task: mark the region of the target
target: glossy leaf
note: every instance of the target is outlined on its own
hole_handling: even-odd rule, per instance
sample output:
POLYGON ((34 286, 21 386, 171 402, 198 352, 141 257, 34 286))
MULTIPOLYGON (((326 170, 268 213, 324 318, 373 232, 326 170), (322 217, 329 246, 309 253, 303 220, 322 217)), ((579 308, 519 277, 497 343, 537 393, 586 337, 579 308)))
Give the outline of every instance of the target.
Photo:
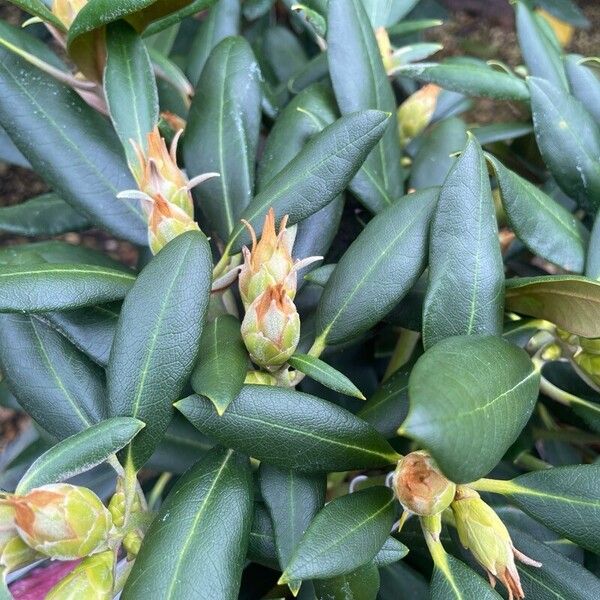
POLYGON ((108 364, 109 356, 120 311, 120 303, 112 303, 112 304, 96 305, 89 306, 81 309, 41 313, 37 316, 63 335, 75 346, 95 362, 104 367, 108 364))
MULTIPOLYGON (((274 208, 277 221, 288 213, 290 224, 297 223, 323 208, 343 191, 362 163, 369 152, 384 133, 389 117, 380 111, 363 111, 342 117, 312 138, 294 159, 281 170, 252 201, 242 215, 255 229, 259 236, 265 215, 270 207, 274 208)), ((241 223, 234 229, 228 244, 229 251, 236 251, 249 241, 249 235, 241 223)))
POLYGON ((67 480, 74 476, 89 470, 105 461, 128 443, 145 426, 140 420, 125 417, 120 417, 105 420, 81 432, 64 439, 40 456, 29 468, 18 484, 15 493, 23 495, 35 488, 48 484, 67 480))
POLYGON ((397 74, 428 83, 435 83, 443 88, 470 96, 487 97, 499 100, 517 100, 526 101, 530 98, 527 86, 523 80, 506 72, 493 69, 483 64, 476 64, 454 63, 449 62, 440 64, 432 63, 422 63, 403 66, 399 70, 397 74))
POLYGON ((200 26, 190 48, 190 57, 185 69, 192 85, 196 86, 200 79, 203 69, 212 50, 226 37, 239 35, 240 31, 241 9, 239 0, 218 0, 211 9, 207 17, 200 26))
POLYGON ((512 502, 527 513, 550 528, 592 552, 600 553, 600 464, 559 467, 525 474, 514 479, 506 484, 506 492, 512 502))
POLYGON ((219 417, 210 402, 197 396, 191 396, 176 403, 176 408, 205 435, 269 464, 303 472, 336 471, 384 466, 396 462, 398 456, 389 445, 372 427, 342 408, 319 398, 293 390, 261 385, 245 385, 241 393, 231 404, 223 416, 219 417))
POLYGON ((260 71, 249 43, 240 37, 229 37, 221 42, 212 52, 202 73, 190 112, 183 147, 186 167, 191 177, 212 171, 219 173, 220 177, 213 178, 203 183, 197 196, 201 199, 199 206, 221 238, 225 241, 239 223, 240 216, 252 198, 254 182, 254 164, 260 124, 260 71))
POLYGON ((498 238, 498 232, 487 168, 478 142, 471 135, 466 148, 452 168, 441 189, 431 226, 431 237, 429 257, 429 281, 423 312, 423 344, 427 348, 450 336, 468 334, 500 334, 502 330, 504 271, 498 238))
POLYGON ((590 338, 600 337, 600 283, 584 277, 568 275, 514 278, 506 280, 506 309, 517 313, 547 320, 572 333, 590 338))
POLYGON ((0 208, 0 231, 14 235, 33 236, 48 236, 57 235, 68 232, 84 230, 91 227, 89 218, 77 211, 55 194, 47 193, 15 205, 0 208))
POLYGON ((589 113, 593 116, 597 123, 600 123, 600 81, 595 73, 593 69, 580 62, 583 58, 581 55, 573 54, 565 56, 565 67, 572 94, 581 102, 589 113))
POLYGON ((431 600, 500 600, 501 596, 481 577, 461 561, 450 555, 445 555, 444 566, 437 565, 434 569, 431 585, 431 600))
POLYGON ((109 25, 106 32, 107 44, 107 56, 104 77, 104 88, 112 122, 128 157, 129 163, 138 167, 136 154, 130 140, 134 141, 140 148, 147 150, 147 136, 157 124, 159 116, 158 95, 151 62, 146 46, 141 38, 130 25, 121 21, 109 25))
MULTIPOLYGON (((392 88, 385 71, 373 29, 361 0, 330 0, 328 12, 327 52, 330 74, 338 105, 343 114, 369 109, 375 109, 395 114, 396 104, 392 88)), ((401 164, 401 150, 396 119, 390 119, 381 140, 367 158, 349 188, 371 212, 380 212, 404 193, 404 173, 401 164)))
POLYGON ((532 412, 537 399, 539 384, 539 375, 526 352, 499 337, 485 336, 458 336, 441 341, 419 358, 411 373, 409 382, 410 411, 399 432, 415 439, 430 451, 447 477, 456 482, 470 481, 490 472, 522 431, 532 412), (455 444, 458 438, 462 444, 455 444))
POLYGON ((252 479, 248 460, 231 451, 217 448, 183 475, 169 495, 146 535, 132 571, 127 580, 122 596, 124 600, 146 597, 175 598, 217 598, 225 600, 237 600, 252 521, 253 505, 252 479), (199 560, 202 555, 206 560, 199 560))
POLYGON ((275 570, 280 570, 275 543, 275 536, 272 521, 267 508, 261 503, 255 502, 252 526, 249 538, 248 553, 248 559, 253 562, 269 567, 275 570))
POLYGON ((383 567, 397 562, 403 558, 408 554, 409 549, 397 539, 391 536, 389 536, 386 541, 373 560, 374 565, 378 567, 383 567))
POLYGON ((410 596, 411 600, 430 600, 430 595, 428 581, 418 572, 401 561, 379 570, 381 580, 379 594, 380 600, 397 600, 398 589, 405 590, 410 596))
POLYGON ((349 573, 373 559, 384 544, 389 534, 394 518, 394 499, 391 490, 382 486, 376 486, 334 499, 321 510, 313 520, 296 549, 290 562, 286 567, 280 582, 303 579, 327 578, 349 573))
POLYGON ((172 415, 172 404, 180 395, 197 359, 205 312, 208 305, 212 275, 212 262, 208 243, 202 232, 190 231, 179 236, 162 249, 139 275, 135 285, 123 303, 107 370, 108 399, 109 415, 114 416, 132 416, 145 422, 147 426, 128 449, 127 458, 138 469, 150 456, 166 430, 172 415))
POLYGON ((562 58, 555 45, 538 22, 534 13, 524 2, 515 2, 517 36, 522 55, 530 75, 546 80, 555 86, 564 90, 569 90, 562 58))
POLYGON ((200 342, 199 359, 192 374, 191 384, 196 393, 211 400, 219 414, 223 414, 231 402, 237 397, 243 385, 248 367, 248 355, 241 337, 239 320, 230 315, 218 315, 215 320, 205 325, 200 342))
MULTIPOLYGON (((262 463, 259 471, 260 487, 262 496, 271 516, 278 558, 281 565, 288 564, 300 540, 315 516, 324 505, 327 484, 325 475, 309 475, 281 469, 262 463)), ((290 588, 296 590, 301 586, 299 582, 290 582, 290 588)))
POLYGON ((53 190, 76 209, 89 216, 93 222, 120 237, 140 245, 147 245, 146 219, 140 208, 131 203, 116 199, 116 194, 125 189, 133 189, 135 185, 127 166, 118 140, 103 117, 89 106, 73 91, 5 49, 0 49, 0 123, 9 134, 12 140, 38 173, 42 174, 53 190))
POLYGON ((365 400, 364 394, 352 383, 350 379, 323 361, 313 356, 304 354, 294 354, 288 361, 291 367, 307 375, 324 386, 343 394, 365 400))
POLYGON ((374 325, 390 311, 410 289, 424 270, 426 261, 429 223, 438 198, 438 188, 431 188, 405 196, 372 220, 344 254, 327 283, 319 304, 317 316, 317 332, 327 344, 336 344, 360 335, 374 325))
POLYGON ((530 182, 503 166, 499 161, 490 155, 486 155, 488 160, 493 165, 502 197, 503 206, 510 225, 514 232, 533 253, 567 270, 579 273, 584 270, 587 241, 587 232, 575 217, 558 203, 530 182))
POLYGON ((585 207, 597 208, 600 203, 600 164, 597 159, 600 154, 600 130, 593 118, 578 100, 544 80, 532 77, 527 80, 531 95, 531 101, 534 130, 541 155, 563 191, 585 207))
POLYGON ((102 370, 74 347, 61 335, 33 317, 23 315, 1 314, 0 319, 0 363, 10 389, 26 412, 47 432, 58 439, 62 439, 84 430, 105 418, 105 393, 102 370))
POLYGON ((35 265, 0 266, 0 312, 33 312, 70 309, 98 303, 109 302, 123 298, 135 281, 135 275, 113 269, 91 265, 73 264, 39 264, 35 265))
POLYGON ((410 176, 409 187, 418 190, 434 185, 442 185, 456 160, 455 154, 463 150, 467 142, 467 129, 465 123, 460 118, 449 118, 443 120, 424 134, 422 143, 415 155, 410 176))
POLYGON ((387 438, 395 436, 397 430, 408 414, 409 403, 408 398, 408 382, 411 368, 402 367, 383 383, 369 399, 357 414, 361 418, 377 429, 381 434, 387 438))
POLYGON ((315 595, 316 600, 347 600, 350 598, 353 600, 376 600, 380 582, 379 572, 375 566, 367 564, 350 573, 329 579, 314 581, 315 595))

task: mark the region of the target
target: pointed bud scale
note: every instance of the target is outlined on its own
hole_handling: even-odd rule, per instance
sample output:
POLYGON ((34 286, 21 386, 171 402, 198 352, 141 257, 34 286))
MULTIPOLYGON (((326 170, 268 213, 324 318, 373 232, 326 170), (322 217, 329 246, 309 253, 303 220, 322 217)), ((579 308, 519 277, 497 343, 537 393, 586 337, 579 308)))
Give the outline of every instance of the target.
POLYGON ((157 254, 167 243, 176 237, 187 231, 194 230, 199 230, 198 224, 177 206, 167 201, 159 195, 154 198, 150 205, 148 220, 148 236, 150 248, 153 254, 157 254))
POLYGON ((44 600, 110 600, 113 596, 114 575, 115 567, 115 556, 113 551, 108 550, 83 559, 79 565, 49 591, 44 600))
POLYGON ((425 129, 430 123, 436 108, 439 95, 441 91, 440 87, 434 84, 427 84, 407 98, 400 106, 397 112, 397 116, 401 145, 405 146, 425 129))
POLYGON ((242 337, 252 359, 256 364, 269 370, 276 370, 280 367, 292 356, 299 342, 300 328, 300 319, 294 304, 287 294, 285 288, 281 283, 269 288, 253 301, 248 308, 241 327, 242 337))
POLYGON ((28 546, 49 557, 62 560, 69 560, 79 558, 107 549, 109 545, 109 537, 112 527, 112 519, 110 513, 95 494, 89 489, 73 485, 60 483, 40 487, 23 496, 9 496, 3 501, 15 509, 15 522, 19 535, 28 546))
POLYGON ((430 516, 438 514, 449 507, 454 498, 456 488, 455 484, 447 479, 438 468, 434 460, 425 451, 416 451, 407 455, 399 461, 393 477, 393 489, 398 500, 407 511, 422 516, 430 516))
POLYGON ((0 565, 6 573, 11 572, 21 567, 32 563, 40 558, 40 555, 24 543, 17 531, 15 520, 15 512, 14 508, 8 505, 0 505, 0 565))
POLYGON ((524 594, 515 562, 515 557, 527 564, 540 568, 541 564, 527 557, 515 549, 507 529, 494 510, 482 500, 477 492, 465 486, 457 487, 456 499, 451 506, 453 512, 460 541, 465 548, 470 550, 476 560, 486 571, 492 583, 498 578, 507 589, 510 600, 524 598, 524 594))
POLYGON ((52 6, 52 13, 62 22, 66 29, 69 29, 81 9, 86 5, 88 0, 54 0, 52 6))

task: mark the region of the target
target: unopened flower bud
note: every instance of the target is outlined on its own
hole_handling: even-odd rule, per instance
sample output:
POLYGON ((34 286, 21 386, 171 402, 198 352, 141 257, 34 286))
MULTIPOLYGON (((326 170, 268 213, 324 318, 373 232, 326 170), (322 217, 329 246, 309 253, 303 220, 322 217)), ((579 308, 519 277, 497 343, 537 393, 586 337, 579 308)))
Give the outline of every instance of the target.
POLYGON ((69 29, 81 9, 86 5, 88 0, 54 0, 52 6, 52 13, 62 22, 66 29, 69 29))
POLYGON ((68 560, 79 558, 107 549, 109 545, 109 537, 112 527, 112 519, 110 513, 97 496, 90 489, 63 483, 46 485, 35 489, 23 496, 10 495, 3 501, 15 509, 15 523, 19 534, 25 543, 36 551, 55 559, 68 560))
POLYGON ((8 505, 0 505, 0 566, 7 573, 31 563, 40 558, 39 554, 25 544, 19 535, 16 527, 15 518, 15 512, 14 508, 8 505))
POLYGON ((108 550, 85 558, 70 573, 51 589, 44 600, 110 600, 113 596, 114 573, 115 569, 115 556, 113 551, 108 550))
POLYGON ((422 516, 430 516, 438 514, 449 507, 454 498, 456 486, 443 475, 430 455, 423 451, 416 451, 407 455, 399 461, 393 477, 393 489, 398 500, 407 511, 422 516))
MULTIPOLYGON (((108 510, 110 513, 112 518, 112 522, 115 527, 122 527, 125 521, 126 503, 126 497, 124 489, 124 483, 122 478, 117 479, 116 489, 108 504, 108 510)), ((131 509, 131 513, 138 513, 142 511, 140 500, 138 495, 136 493, 133 498, 131 509)))
POLYGON ((482 500, 477 492, 465 486, 457 487, 456 499, 451 506, 453 512, 460 541, 465 548, 470 550, 476 560, 486 571, 493 586, 498 578, 507 589, 510 600, 523 598, 524 594, 515 562, 515 557, 521 561, 532 566, 540 567, 541 563, 534 561, 515 549, 507 529, 494 510, 482 500))
POLYGON ((440 87, 434 84, 427 84, 407 98, 399 107, 397 112, 397 116, 401 145, 405 146, 425 129, 430 123, 436 108, 439 95, 441 91, 440 87))
POLYGON ((143 540, 142 536, 136 531, 129 531, 123 539, 123 547, 127 553, 129 560, 133 560, 138 554, 143 540))
POLYGON ((276 370, 284 364, 293 354, 299 342, 300 328, 300 318, 293 302, 286 293, 286 288, 281 284, 270 287, 257 298, 252 303, 248 308, 241 327, 243 339, 252 359, 256 364, 269 370, 276 370))

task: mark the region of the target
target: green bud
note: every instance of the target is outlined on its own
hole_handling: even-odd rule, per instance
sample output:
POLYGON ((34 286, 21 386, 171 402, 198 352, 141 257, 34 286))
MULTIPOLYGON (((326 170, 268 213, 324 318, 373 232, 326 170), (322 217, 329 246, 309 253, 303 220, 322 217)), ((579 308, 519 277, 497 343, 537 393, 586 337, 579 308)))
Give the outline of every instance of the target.
POLYGON ((90 489, 63 483, 41 486, 24 496, 8 496, 5 501, 15 509, 15 523, 19 534, 25 543, 35 550, 54 559, 67 560, 85 557, 93 553, 105 550, 109 547, 109 537, 112 527, 111 514, 96 495, 90 489))
POLYGON ((123 539, 123 547, 127 553, 129 560, 133 560, 138 554, 142 544, 143 538, 138 532, 134 531, 129 531, 123 539))
POLYGON ((39 554, 25 544, 19 535, 16 527, 15 518, 15 512, 14 508, 8 505, 0 505, 0 566, 4 568, 5 572, 9 572, 31 563, 40 558, 39 554))
POLYGON ((582 376, 585 375, 590 378, 591 381, 598 386, 600 386, 600 354, 596 354, 585 351, 581 351, 572 358, 576 364, 583 372, 582 376))
POLYGON ((398 500, 407 511, 422 516, 430 516, 438 514, 449 507, 454 498, 456 486, 443 475, 430 455, 423 451, 416 451, 407 455, 399 461, 393 477, 393 489, 398 500))
POLYGON ((45 598, 47 600, 109 600, 113 598, 114 570, 115 556, 113 551, 109 550, 84 558, 78 566, 68 575, 52 588, 45 598))
POLYGON ((498 578, 508 590, 510 600, 514 598, 521 599, 524 595, 519 576, 515 563, 515 557, 532 566, 540 567, 541 564, 527 557, 514 548, 511 538, 506 527, 493 509, 482 500, 477 492, 465 486, 458 486, 455 500, 451 506, 453 512, 460 541, 465 548, 470 550, 476 560, 486 571, 492 583, 498 578))
POLYGON ((415 137, 421 133, 429 124, 436 108, 438 97, 441 91, 440 87, 434 84, 428 84, 423 87, 406 99, 398 108, 397 115, 401 143, 404 147, 415 137))
POLYGON ((294 304, 287 294, 283 285, 280 284, 269 288, 253 301, 248 308, 241 327, 241 331, 244 342, 254 363, 269 370, 277 370, 292 356, 299 342, 300 330, 300 319, 294 304))

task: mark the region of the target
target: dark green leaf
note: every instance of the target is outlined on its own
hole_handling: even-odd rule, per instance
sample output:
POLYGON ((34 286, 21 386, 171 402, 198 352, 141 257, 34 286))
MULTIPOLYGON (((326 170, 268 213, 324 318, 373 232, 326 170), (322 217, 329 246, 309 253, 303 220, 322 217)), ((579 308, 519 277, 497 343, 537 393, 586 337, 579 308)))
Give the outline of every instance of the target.
POLYGON ((593 118, 579 101, 564 91, 544 80, 532 77, 527 80, 531 94, 532 113, 535 133, 539 149, 545 162, 563 191, 583 206, 597 208, 600 203, 600 163, 597 158, 600 154, 600 130, 593 118))
POLYGON ((429 270, 429 281, 423 312, 423 342, 426 348, 449 336, 468 334, 498 334, 502 333, 504 271, 498 236, 498 231, 486 163, 479 144, 474 137, 470 136, 466 148, 454 165, 442 187, 431 227, 429 270))
POLYGON ((569 90, 561 55, 553 42, 541 26, 532 10, 522 2, 515 2, 516 24, 519 45, 523 58, 530 75, 546 80, 555 86, 564 90, 569 90))
POLYGON ((380 569, 381 584, 380 585, 379 600, 398 600, 398 590, 404 590, 410 600, 430 600, 429 584, 421 574, 403 562, 399 562, 380 569))
POLYGON ((242 213, 252 198, 254 182, 254 164, 260 124, 260 72, 252 50, 248 43, 241 37, 229 37, 221 42, 212 52, 200 79, 191 109, 184 142, 184 153, 186 166, 191 177, 208 172, 217 172, 221 175, 204 183, 199 194, 201 209, 224 241, 237 226, 242 213))
POLYGON ((136 154, 130 140, 134 141, 140 148, 147 150, 147 136, 157 124, 159 116, 158 95, 152 65, 144 42, 131 26, 122 20, 109 25, 106 32, 107 46, 107 55, 104 76, 104 88, 110 114, 114 126, 128 157, 129 163, 138 167, 136 154))
POLYGON ((460 118, 448 118, 435 125, 432 129, 425 133, 421 144, 414 158, 410 176, 409 187, 418 190, 434 185, 442 185, 456 160, 454 154, 463 150, 467 142, 467 129, 465 123, 460 118))
POLYGON ((201 232, 191 231, 178 236, 160 251, 139 275, 135 285, 124 301, 120 316, 107 370, 109 415, 114 416, 132 416, 144 421, 147 426, 128 448, 128 459, 139 469, 153 452, 168 426, 172 413, 172 404, 180 395, 197 359, 205 312, 208 305, 212 276, 212 263, 208 241, 201 232))
POLYGON ((248 356, 241 336, 239 320, 230 315, 221 315, 205 326, 200 343, 199 360, 194 369, 192 376, 191 383, 195 392, 210 399, 219 414, 223 414, 229 405, 238 396, 244 382, 248 365, 248 356))
POLYGON ((373 428, 344 409, 319 398, 292 390, 262 385, 245 385, 241 393, 233 402, 223 416, 219 417, 210 402, 197 396, 191 396, 176 403, 176 407, 203 433, 225 445, 233 447, 262 461, 284 468, 307 472, 334 471, 385 466, 396 462, 398 456, 389 445, 373 428))
POLYGON ((329 69, 326 51, 323 51, 307 62, 302 69, 293 75, 288 81, 287 86, 290 93, 297 94, 312 84, 320 81, 329 75, 329 69))
POLYGON ((317 316, 317 332, 327 344, 335 344, 348 340, 368 330, 389 312, 411 288, 425 268, 430 219, 437 201, 439 188, 430 188, 403 197, 371 221, 342 257, 328 281, 320 301, 317 316))
POLYGON ((102 370, 74 347, 62 336, 33 317, 23 315, 1 314, 0 319, 0 363, 10 389, 26 412, 46 431, 57 438, 62 439, 88 428, 105 417, 105 393, 102 370))
POLYGON ((379 387, 357 414, 361 418, 375 427, 386 438, 394 437, 398 428, 408 414, 408 381, 411 369, 402 367, 379 387))
MULTIPOLYGON (((369 109, 375 109, 395 114, 396 104, 392 88, 385 71, 372 27, 361 0, 330 0, 328 16, 327 53, 331 77, 338 105, 343 114, 369 109)), ((350 189, 371 212, 379 212, 404 194, 404 173, 401 163, 401 150, 396 118, 388 122, 382 139, 368 156, 350 185, 350 189)))
POLYGON ((526 84, 522 79, 502 71, 495 70, 483 64, 445 63, 441 64, 431 63, 422 63, 403 66, 398 73, 403 76, 430 83, 435 83, 444 88, 470 96, 479 96, 502 100, 520 100, 525 101, 529 99, 529 94, 526 84))
POLYGON ((459 336, 441 341, 420 357, 412 371, 409 382, 410 412, 400 431, 422 443, 433 455, 444 472, 452 481, 466 482, 488 474, 516 439, 529 419, 538 395, 539 375, 526 352, 499 337, 485 336, 459 336))
POLYGON ((284 26, 276 25, 268 28, 264 34, 262 51, 263 50, 265 58, 275 78, 278 83, 285 83, 296 73, 302 70, 306 65, 308 61, 304 48, 294 33, 284 26))
POLYGON ((93 304, 113 301, 123 298, 135 281, 135 275, 112 269, 92 265, 70 264, 41 264, 33 265, 0 266, 0 312, 38 312, 76 308, 93 304))
POLYGON ((329 388, 346 395, 355 397, 364 400, 365 398, 361 391, 354 385, 350 379, 323 361, 313 356, 304 354, 296 354, 288 360, 291 367, 307 375, 316 381, 329 388))
POLYGON ((382 567, 392 564, 399 561, 406 556, 409 551, 407 547, 395 538, 389 535, 384 544, 375 557, 373 561, 375 566, 382 567))
POLYGON ((60 20, 49 10, 42 0, 10 0, 10 3, 15 5, 27 12, 42 19, 42 20, 52 24, 60 30, 64 30, 64 26, 60 20))
POLYGON ((216 598, 224 600, 237 600, 252 521, 253 501, 252 479, 248 460, 231 451, 216 448, 184 475, 170 493, 147 533, 123 592, 123 600, 133 600, 139 598, 216 598))
POLYGON ((407 19, 400 22, 387 28, 389 36, 393 38, 394 37, 408 36, 412 34, 420 32, 430 28, 437 27, 443 24, 442 19, 407 19))
POLYGON ((390 532, 394 519, 394 498, 390 489, 382 486, 376 486, 334 499, 321 510, 313 520, 296 549, 292 559, 285 569, 280 581, 285 582, 304 579, 327 578, 350 573, 362 565, 373 560, 385 542, 390 532))
POLYGON ((569 271, 581 273, 584 267, 588 233, 577 219, 557 202, 534 185, 505 167, 491 155, 486 155, 495 170, 505 212, 509 223, 514 232, 533 253, 569 271))
POLYGON ((585 268, 585 275, 591 279, 596 280, 600 280, 600 216, 596 215, 589 242, 585 268))
POLYGON ((593 116, 596 122, 600 122, 600 81, 593 70, 584 64, 579 64, 583 57, 576 54, 571 54, 565 57, 565 67, 572 93, 584 106, 589 113, 593 116))
POLYGON ((0 230, 14 235, 33 236, 47 236, 57 235, 68 232, 84 230, 91 227, 90 220, 76 210, 54 193, 41 195, 16 205, 8 206, 0 208, 0 230))
POLYGON ((275 543, 275 535, 271 518, 267 509, 264 504, 255 502, 253 521, 249 539, 248 554, 248 559, 252 561, 269 567, 275 570, 280 570, 275 543))
POLYGON ((506 309, 517 313, 547 320, 572 333, 590 338, 600 337, 600 283, 584 277, 568 275, 514 278, 506 280, 506 309))
POLYGON ((325 287, 334 270, 337 265, 335 262, 334 264, 330 264, 324 265, 313 270, 303 278, 312 283, 321 287, 325 287))
POLYGON ((239 35, 240 29, 240 0, 218 0, 210 10, 207 17, 200 26, 190 48, 190 56, 186 68, 186 74, 194 87, 198 84, 203 69, 212 50, 226 37, 239 35))
POLYGON ((475 127, 471 127, 471 131, 478 140, 481 145, 490 144, 495 142, 506 141, 525 136, 533 132, 533 128, 530 123, 518 122, 507 122, 505 123, 494 123, 475 127))
POLYGON ((47 451, 32 464, 22 478, 17 487, 15 493, 23 495, 35 488, 48 484, 67 480, 74 476, 89 470, 105 461, 128 443, 145 426, 140 420, 125 417, 120 417, 105 420, 63 440, 47 451))
POLYGON ((380 582, 378 570, 375 566, 369 564, 361 567, 350 573, 329 579, 325 580, 314 580, 315 596, 316 600, 376 600, 380 582))
MULTIPOLYGON (((186 18, 209 8, 214 4, 216 0, 193 0, 184 4, 185 6, 173 12, 169 12, 169 3, 171 3, 171 7, 175 8, 173 0, 162 0, 156 4, 163 7, 162 11, 165 15, 149 24, 144 32, 144 36, 150 36, 162 31, 169 27, 182 21, 186 18), (166 6, 167 11, 163 10, 166 6)), ((182 3, 177 2, 178 5, 182 3)))
POLYGON ((445 555, 445 563, 443 567, 439 565, 434 568, 431 584, 431 600, 500 600, 501 596, 489 586, 487 582, 461 561, 449 555, 445 555))
POLYGON ((95 305, 75 310, 41 313, 37 316, 42 320, 58 331, 80 350, 101 366, 105 367, 108 363, 109 356, 120 311, 120 303, 95 305))
POLYGON ((510 499, 520 508, 550 528, 592 552, 600 553, 600 464, 559 467, 525 474, 518 477, 509 482, 502 482, 510 499))
MULTIPOLYGON (((262 462, 259 473, 261 493, 272 519, 278 558, 281 565, 288 564, 301 538, 315 516, 324 505, 327 483, 325 475, 309 475, 287 470, 281 470, 262 462)), ((300 582, 290 582, 290 588, 297 591, 300 586, 300 582)))
MULTIPOLYGON (((342 192, 369 152, 384 132, 389 116, 382 112, 369 110, 342 117, 319 133, 307 143, 297 156, 278 173, 252 201, 242 216, 254 227, 259 236, 264 218, 269 208, 274 207, 277 221, 288 213, 290 224, 294 224, 308 217, 324 207, 342 192)), ((240 224, 233 231, 228 244, 228 251, 237 251, 250 240, 244 225, 240 224)))
POLYGON ((135 184, 126 164, 118 140, 103 117, 83 101, 78 94, 6 50, 0 48, 0 122, 10 135, 16 146, 59 195, 76 209, 82 211, 100 226, 105 227, 118 236, 141 245, 147 244, 147 232, 146 219, 139 208, 115 197, 121 190, 134 188, 135 184))

